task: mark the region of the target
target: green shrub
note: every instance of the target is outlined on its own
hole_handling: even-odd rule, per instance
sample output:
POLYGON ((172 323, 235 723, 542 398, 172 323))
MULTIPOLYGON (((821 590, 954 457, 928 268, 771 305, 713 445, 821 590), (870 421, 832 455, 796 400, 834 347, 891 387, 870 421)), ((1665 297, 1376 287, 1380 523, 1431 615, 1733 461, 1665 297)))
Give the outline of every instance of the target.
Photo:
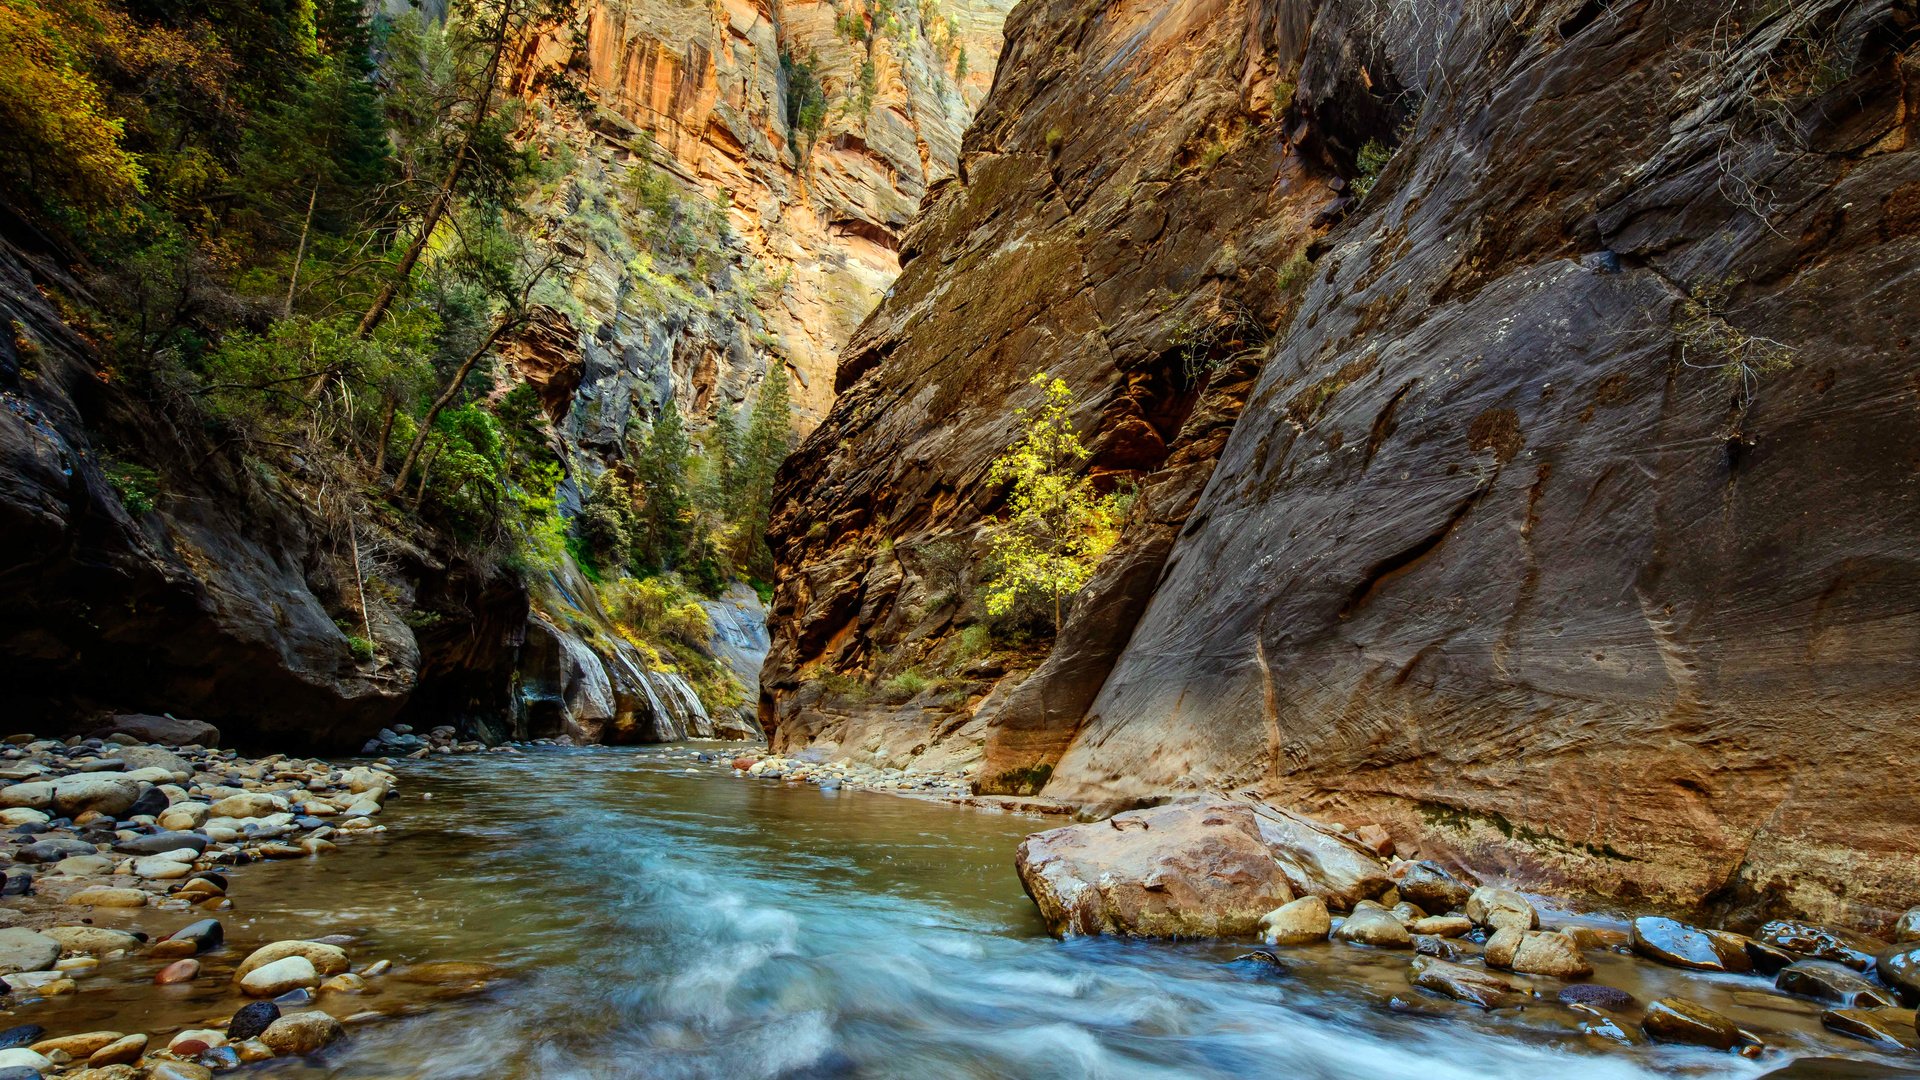
POLYGON ((152 469, 134 464, 119 462, 108 462, 104 468, 105 478, 124 508, 132 515, 138 517, 153 511, 156 507, 160 487, 158 475, 152 469))
POLYGON ((358 635, 348 635, 347 641, 350 652, 355 659, 363 662, 373 659, 375 651, 374 643, 366 637, 358 635))
POLYGON ((939 680, 928 677, 917 669, 908 669, 886 680, 883 687, 889 696, 901 700, 908 700, 939 684, 939 680))
POLYGON ((1369 139, 1360 150, 1356 162, 1358 174, 1351 186, 1357 199, 1365 199, 1376 184, 1379 176, 1393 156, 1393 148, 1387 146, 1377 139, 1369 139))

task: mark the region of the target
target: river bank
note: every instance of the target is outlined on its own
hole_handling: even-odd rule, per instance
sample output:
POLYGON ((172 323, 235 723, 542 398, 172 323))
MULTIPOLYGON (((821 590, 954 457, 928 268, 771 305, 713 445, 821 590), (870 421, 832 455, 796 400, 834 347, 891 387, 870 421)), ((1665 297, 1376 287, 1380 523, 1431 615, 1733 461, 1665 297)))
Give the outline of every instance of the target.
MULTIPOLYGON (((1407 979, 1411 952, 1324 939, 1287 947, 1262 945, 1258 931, 1236 939, 1161 943, 1085 937, 1056 941, 1013 872, 1023 839, 1053 823, 1038 815, 976 812, 917 796, 733 769, 738 743, 637 749, 547 748, 378 762, 231 761, 220 771, 262 766, 261 785, 297 770, 313 800, 333 802, 353 768, 393 777, 375 822, 318 856, 225 863, 224 942, 199 954, 201 976, 177 985, 152 982, 172 960, 152 952, 171 932, 209 914, 167 907, 166 885, 141 909, 74 908, 96 928, 145 932, 148 941, 97 961, 66 995, 5 998, 5 1026, 40 1025, 53 1040, 98 1032, 148 1036, 144 1060, 98 1077, 197 1076, 162 1052, 186 1031, 219 1029, 249 1000, 231 981, 256 948, 289 939, 335 946, 368 989, 315 988, 313 1001, 280 1007, 341 1020, 344 1034, 314 1055, 288 1054, 244 1068, 280 1078, 693 1076, 1224 1077, 1283 1071, 1343 1078, 1420 1073, 1439 1078, 1755 1076, 1835 1055, 1892 1069, 1909 1060, 1824 1029, 1817 1004, 1762 990, 1752 976, 1680 971, 1606 949, 1590 952, 1591 979, 1645 1002, 1686 994, 1767 1038, 1761 1060, 1640 1038, 1635 1015, 1616 1009, 1625 1042, 1582 1028, 1601 1019, 1560 999, 1555 982, 1523 975, 1543 992, 1518 1007, 1487 1010, 1424 990, 1407 979), (1281 963, 1236 958, 1268 951, 1281 963)), ((1542 921, 1627 935, 1629 923, 1539 906, 1542 921)), ((51 888, 0 904, 30 922, 52 906, 51 888)), ((47 1075, 91 1077, 81 1059, 47 1075)))

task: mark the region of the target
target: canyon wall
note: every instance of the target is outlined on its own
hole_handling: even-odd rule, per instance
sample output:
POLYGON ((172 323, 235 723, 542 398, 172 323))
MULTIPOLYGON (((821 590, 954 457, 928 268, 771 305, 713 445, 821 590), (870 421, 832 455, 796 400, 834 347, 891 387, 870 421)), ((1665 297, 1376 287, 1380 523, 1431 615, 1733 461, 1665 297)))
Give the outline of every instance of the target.
MULTIPOLYGON (((1092 808, 1132 805, 1186 789, 1244 790, 1351 821, 1383 821, 1403 843, 1485 873, 1635 904, 1714 909, 1731 918, 1791 909, 1873 927, 1920 896, 1920 866, 1907 821, 1920 742, 1911 659, 1919 642, 1920 418, 1905 315, 1920 301, 1920 158, 1913 152, 1915 7, 1907 2, 1695 5, 1626 1, 1467 3, 1462 15, 1372 0, 1266 4, 1268 25, 1310 28, 1277 139, 1314 149, 1350 187, 1336 197, 1346 217, 1322 239, 1278 214, 1247 230, 1312 238, 1312 269, 1192 510, 1153 525, 1180 535, 1119 607, 1095 582, 1039 673, 1081 663, 1087 674, 1028 693, 1020 668, 935 724, 986 789, 1025 785, 1092 808)), ((1165 160, 1164 130, 1187 124, 1179 109, 1139 117, 1120 143, 1098 123, 1131 107, 1129 92, 1193 79, 1193 54, 1155 50, 1153 29, 1187 7, 1029 3, 1015 13, 1001 76, 969 148, 964 186, 943 194, 908 242, 921 253, 842 361, 848 392, 789 473, 777 682, 762 707, 780 742, 830 741, 847 729, 808 704, 822 693, 804 674, 894 653, 910 638, 886 599, 914 589, 872 562, 930 520, 961 532, 987 526, 997 508, 978 471, 1007 442, 1011 376, 1027 366, 1062 372, 1084 396, 1083 432, 1106 439, 1123 364, 1083 358, 1049 322, 1071 310, 1065 294, 1034 310, 959 276, 969 251, 1139 241, 1078 226, 1069 183, 1052 227, 1001 245, 1020 198, 964 218, 951 208, 1014 185, 983 167, 1023 123, 1050 136, 1019 144, 1031 166, 1096 153, 1109 176, 1165 160), (1033 103, 1090 69, 1130 75, 1055 139, 1033 103), (944 364, 889 328, 911 324, 957 341, 944 364), (1018 365, 994 358, 996 342, 1018 345, 1018 365)), ((1217 213, 1160 219, 1148 232, 1168 279, 1200 281, 1225 247, 1217 213)), ((907 756, 935 739, 898 718, 871 745, 907 756)), ((1246 41, 1231 5, 1217 5, 1204 39, 1246 41)), ((1106 310, 1150 311, 1165 301, 1141 289, 1106 310)), ((1130 539, 1100 578, 1124 577, 1140 544, 1130 539)))

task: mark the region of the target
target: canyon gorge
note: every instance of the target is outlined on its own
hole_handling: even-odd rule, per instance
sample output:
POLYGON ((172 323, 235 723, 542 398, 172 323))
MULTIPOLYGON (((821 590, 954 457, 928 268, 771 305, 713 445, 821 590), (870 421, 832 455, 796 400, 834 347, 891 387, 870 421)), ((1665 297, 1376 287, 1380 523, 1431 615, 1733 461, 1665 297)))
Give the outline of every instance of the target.
MULTIPOLYGON (((1431 1066, 1446 1076, 1906 1076, 1920 1048, 1920 855, 1910 822, 1920 744, 1920 380, 1906 323, 1920 298, 1920 6, 1905 0, 497 0, 280 7, 230 0, 191 13, 133 0, 0 0, 0 37, 24 58, 0 89, 0 651, 12 711, 0 767, 19 933, 65 932, 76 903, 138 941, 55 953, 81 992, 6 999, 25 1021, 196 1034, 232 1003, 203 988, 159 1003, 146 970, 90 1013, 90 976, 186 955, 176 923, 233 899, 286 912, 291 936, 203 960, 239 990, 257 965, 315 956, 314 978, 250 996, 343 1019, 314 1047, 248 1049, 262 1034, 115 1059, 117 1041, 32 1046, 34 1074, 179 1080, 268 1060, 329 1075, 1218 1076, 1285 1063, 1334 1077, 1431 1066), (526 908, 520 876, 577 887, 582 903, 526 908), (605 966, 625 982, 593 986, 576 1018, 568 985, 605 966), (510 946, 486 926, 504 909, 527 928, 510 946)), ((0 950, 27 995, 51 977, 0 950)))

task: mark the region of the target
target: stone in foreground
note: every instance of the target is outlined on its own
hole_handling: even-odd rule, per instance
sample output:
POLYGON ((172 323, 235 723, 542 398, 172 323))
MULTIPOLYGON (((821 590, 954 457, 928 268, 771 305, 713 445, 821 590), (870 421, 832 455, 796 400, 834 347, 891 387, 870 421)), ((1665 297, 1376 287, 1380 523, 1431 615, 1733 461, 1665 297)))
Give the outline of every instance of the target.
POLYGON ((1415 957, 1409 969, 1409 980, 1415 986, 1487 1009, 1515 1006, 1528 1000, 1531 991, 1525 985, 1490 971, 1458 964, 1427 956, 1415 957))
POLYGON ((1030 835, 1019 846, 1015 862, 1024 888, 1034 901, 1051 932, 1059 936, 1112 934, 1140 937, 1207 937, 1253 935, 1265 915, 1294 897, 1262 836, 1253 811, 1246 804, 1198 800, 1121 813, 1103 822, 1073 825, 1030 835))
POLYGON ((1296 899, 1268 913, 1259 921, 1263 939, 1267 944, 1296 945, 1326 940, 1331 930, 1330 914, 1324 900, 1316 895, 1296 899))
POLYGON ((1695 1002, 1682 998, 1670 997, 1654 1001, 1649 1005, 1642 1026, 1646 1034, 1657 1041, 1704 1046, 1725 1051, 1750 1041, 1731 1020, 1695 1002))

